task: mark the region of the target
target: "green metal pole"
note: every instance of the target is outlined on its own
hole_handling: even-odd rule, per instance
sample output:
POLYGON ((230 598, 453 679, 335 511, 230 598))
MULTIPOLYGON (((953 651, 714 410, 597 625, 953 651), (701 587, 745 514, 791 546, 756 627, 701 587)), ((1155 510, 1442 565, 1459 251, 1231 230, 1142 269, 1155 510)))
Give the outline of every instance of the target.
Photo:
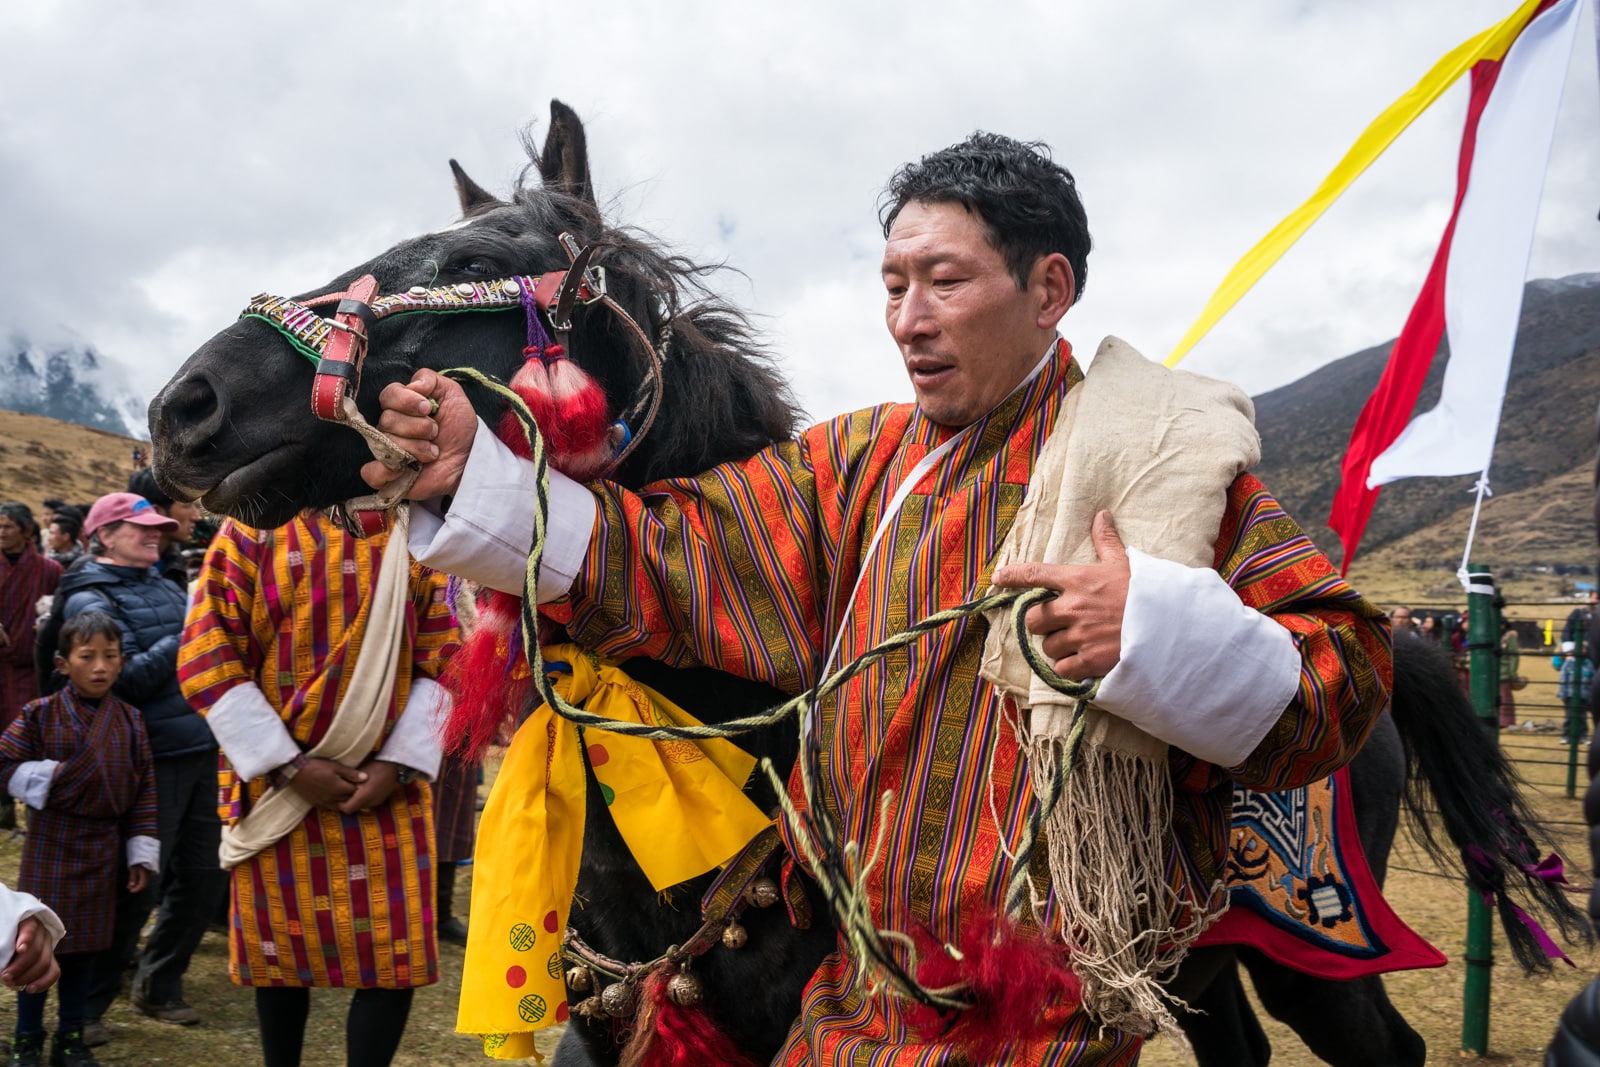
MULTIPOLYGON (((1566 796, 1575 799, 1576 792, 1579 745, 1582 739, 1587 708, 1581 697, 1586 638, 1585 627, 1581 622, 1574 632, 1575 648, 1572 660, 1573 675, 1566 702, 1566 737, 1569 747, 1566 796)), ((1563 671, 1567 662, 1563 653, 1563 671)))
MULTIPOLYGON (((1498 656, 1500 621, 1493 577, 1486 565, 1469 564, 1468 591, 1470 692, 1475 711, 1488 735, 1497 740, 1498 718, 1499 670, 1498 656)), ((1462 1039, 1462 1052, 1480 1056, 1487 1055, 1493 943, 1491 908, 1475 890, 1469 894, 1468 906, 1462 1039)))

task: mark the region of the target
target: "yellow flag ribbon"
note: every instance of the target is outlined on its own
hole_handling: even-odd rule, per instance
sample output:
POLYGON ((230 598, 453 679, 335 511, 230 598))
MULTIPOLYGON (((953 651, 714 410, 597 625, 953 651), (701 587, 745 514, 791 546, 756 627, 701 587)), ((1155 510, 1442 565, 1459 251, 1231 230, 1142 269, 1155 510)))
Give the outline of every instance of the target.
MULTIPOLYGON (((498 1060, 537 1057, 534 1032, 568 1018, 561 949, 581 858, 586 801, 585 751, 615 824, 652 886, 661 890, 725 864, 771 822, 741 789, 757 761, 727 740, 657 742, 610 733, 590 734, 541 705, 520 726, 508 750, 479 823, 468 940, 457 1025, 458 1032, 480 1035, 487 1055, 498 1060)), ((543 648, 546 666, 568 666, 554 684, 563 699, 609 719, 652 725, 699 725, 699 721, 609 662, 571 643, 543 648)))
POLYGON ((1530 20, 1543 0, 1525 0, 1509 17, 1460 44, 1438 60, 1423 78, 1382 112, 1361 135, 1306 202, 1281 221, 1231 268, 1200 314, 1165 360, 1166 367, 1175 366, 1191 349, 1421 113, 1431 106, 1444 91, 1479 61, 1501 59, 1530 20))

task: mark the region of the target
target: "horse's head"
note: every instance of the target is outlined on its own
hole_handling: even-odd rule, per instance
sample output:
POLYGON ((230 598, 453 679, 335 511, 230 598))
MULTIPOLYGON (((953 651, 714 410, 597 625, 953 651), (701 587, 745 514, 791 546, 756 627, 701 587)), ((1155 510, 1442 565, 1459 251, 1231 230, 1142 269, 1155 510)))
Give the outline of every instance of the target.
MULTIPOLYGON (((528 145, 537 183, 522 182, 505 202, 482 189, 452 160, 463 219, 449 228, 405 241, 296 300, 344 291, 354 279, 371 274, 381 294, 566 269, 570 258, 558 239, 563 232, 597 248, 592 264, 605 267, 609 294, 650 336, 667 338, 660 410, 654 430, 616 474, 627 483, 693 472, 720 460, 747 453, 791 431, 797 418, 786 388, 754 344, 743 316, 710 298, 697 283, 704 270, 602 220, 590 180, 583 126, 571 108, 552 100, 550 128, 541 152, 528 145), (690 306, 679 303, 684 295, 700 298, 690 306)), ((365 441, 349 428, 315 418, 309 403, 315 367, 279 330, 256 318, 242 318, 202 345, 152 401, 149 416, 157 480, 176 499, 200 499, 208 508, 263 527, 283 524, 304 508, 322 508, 368 492, 357 471, 371 456, 365 441)), ((394 315, 374 322, 356 401, 365 418, 377 422, 377 394, 389 383, 407 381, 418 367, 470 366, 507 381, 523 359, 527 322, 519 308, 495 313, 394 315)), ((573 311, 569 356, 602 385, 615 416, 632 404, 652 365, 640 338, 602 305, 586 305, 573 311)), ((500 403, 484 390, 467 388, 475 406, 494 426, 500 403)))

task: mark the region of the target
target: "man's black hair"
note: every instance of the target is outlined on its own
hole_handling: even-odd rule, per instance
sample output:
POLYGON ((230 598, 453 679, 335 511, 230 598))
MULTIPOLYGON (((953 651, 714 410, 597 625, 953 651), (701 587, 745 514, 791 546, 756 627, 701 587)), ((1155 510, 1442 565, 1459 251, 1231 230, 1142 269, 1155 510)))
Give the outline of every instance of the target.
POLYGON ((1092 244, 1084 209, 1070 171, 1052 160, 1048 146, 1038 142, 1020 142, 1006 136, 978 131, 960 143, 923 157, 919 162, 906 164, 892 176, 880 201, 880 221, 886 238, 906 203, 960 203, 984 222, 991 245, 1000 252, 1019 287, 1025 287, 1032 267, 1039 257, 1059 252, 1066 258, 1074 274, 1076 302, 1086 287, 1086 260, 1092 244))
POLYGON ((174 502, 158 485, 150 468, 140 468, 129 477, 127 491, 142 496, 153 505, 164 512, 171 507, 174 502))
POLYGON ((57 651, 64 658, 69 658, 76 644, 86 642, 95 637, 105 637, 121 645, 122 633, 114 619, 108 614, 98 611, 84 611, 63 623, 57 636, 57 651))
POLYGON ((31 539, 37 535, 38 528, 31 509, 19 501, 5 501, 0 503, 0 514, 9 519, 21 528, 25 536, 31 539))
POLYGON ((47 499, 42 502, 44 507, 52 511, 58 511, 62 508, 68 506, 62 501, 58 499, 47 499))
POLYGON ((52 520, 52 524, 59 528, 61 532, 74 539, 80 536, 83 524, 83 517, 77 513, 75 509, 65 508, 56 512, 52 520))

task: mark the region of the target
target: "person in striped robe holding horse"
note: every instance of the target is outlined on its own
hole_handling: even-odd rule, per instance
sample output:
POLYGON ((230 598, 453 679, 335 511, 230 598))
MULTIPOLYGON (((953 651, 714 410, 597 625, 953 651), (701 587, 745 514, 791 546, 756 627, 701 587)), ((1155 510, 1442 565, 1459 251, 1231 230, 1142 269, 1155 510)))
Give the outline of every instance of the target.
POLYGON ((385 534, 359 541, 317 514, 307 513, 281 529, 261 530, 226 520, 207 551, 197 594, 186 624, 178 673, 188 700, 206 715, 224 753, 220 795, 226 822, 222 862, 231 868, 230 977, 254 989, 266 1064, 299 1064, 311 988, 354 988, 346 1034, 349 1064, 388 1065, 403 1035, 413 990, 438 980, 431 780, 439 769, 438 724, 449 698, 434 680, 458 642, 442 576, 410 563, 399 544, 390 555, 385 534), (331 747, 355 727, 342 755, 331 747))
MULTIPOLYGON (((1109 512, 1093 520, 1096 564, 1026 563, 995 574, 994 560, 1017 519, 1033 472, 1083 371, 1056 327, 1083 290, 1090 233, 1072 176, 1043 147, 981 133, 900 170, 884 198, 886 322, 911 380, 915 404, 887 404, 832 419, 748 459, 631 493, 603 480, 580 486, 552 472, 539 596, 545 615, 565 624, 573 639, 607 657, 648 656, 674 666, 706 665, 798 693, 889 637, 990 587, 1048 587, 1061 595, 1027 617, 1057 671, 1071 679, 1103 678, 1094 705, 1164 743, 1173 799, 1163 876, 1180 905, 1204 909, 1223 869, 1232 785, 1278 790, 1326 776, 1354 756, 1388 698, 1391 641, 1383 614, 1348 585, 1254 476, 1229 474, 1211 503, 1221 515, 1208 565, 1192 566, 1125 550, 1109 512)), ((1037 803, 1013 708, 979 672, 990 625, 976 615, 948 625, 869 666, 817 707, 809 728, 821 749, 814 790, 790 779, 796 806, 822 805, 845 839, 879 851, 862 885, 875 926, 969 948, 994 924, 1037 803)), ((382 425, 426 464, 411 494, 433 510, 413 527, 412 550, 430 565, 520 596, 534 494, 504 492, 533 473, 472 419, 457 385, 427 369, 384 391, 382 425)), ((874 991, 857 955, 842 941, 810 980, 778 1063, 923 1066, 977 1062, 941 1025, 918 1025, 907 1001, 874 991)), ((981 1063, 1126 1066, 1139 1057, 1141 1034, 1106 1026, 1070 996, 1058 997, 981 1063)), ((1043 880, 1033 921, 1059 927, 1058 888, 1043 880)), ((376 486, 389 478, 370 464, 363 473, 376 486)))

